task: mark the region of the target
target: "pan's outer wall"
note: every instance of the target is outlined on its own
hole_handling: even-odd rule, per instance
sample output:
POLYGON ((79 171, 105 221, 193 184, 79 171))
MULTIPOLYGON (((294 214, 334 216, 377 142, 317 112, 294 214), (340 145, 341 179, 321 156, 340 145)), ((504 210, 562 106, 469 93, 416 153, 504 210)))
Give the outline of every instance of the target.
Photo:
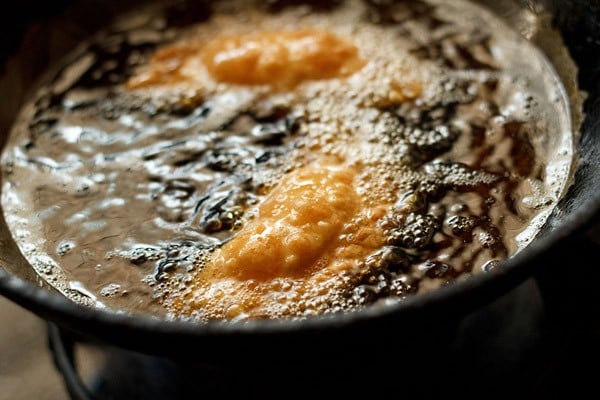
MULTIPOLYGON (((239 354, 241 359, 250 360, 256 357, 287 362, 316 354, 342 359, 348 355, 348 346, 358 343, 393 342, 404 340, 443 344, 458 318, 502 294, 532 274, 536 268, 549 264, 555 254, 569 248, 580 232, 598 218, 600 207, 600 57, 600 5, 550 1, 547 5, 552 10, 561 10, 555 20, 580 70, 579 83, 588 93, 581 137, 581 160, 574 184, 552 219, 550 232, 505 264, 498 272, 478 276, 461 284, 453 285, 428 295, 411 298, 398 307, 316 319, 302 322, 279 321, 251 322, 245 325, 212 324, 204 325, 109 313, 80 306, 46 288, 39 287, 27 263, 17 250, 4 221, 0 217, 0 293, 42 317, 87 339, 120 346, 150 354, 175 356, 183 354, 186 359, 197 358, 207 362, 217 362, 223 359, 222 349, 227 348, 229 354, 239 354)), ((0 39, 0 93, 3 99, 0 110, 0 144, 4 143, 6 133, 29 87, 50 62, 71 49, 81 37, 93 32, 106 20, 117 5, 113 2, 99 0, 75 3, 65 0, 40 5, 30 0, 15 2, 16 13, 3 13, 0 17, 5 32, 0 39), (79 31, 60 30, 50 17, 60 14, 62 23, 77 18, 79 31), (22 53, 13 58, 20 47, 22 53)), ((121 0, 118 7, 129 7, 137 2, 130 0, 121 0)))

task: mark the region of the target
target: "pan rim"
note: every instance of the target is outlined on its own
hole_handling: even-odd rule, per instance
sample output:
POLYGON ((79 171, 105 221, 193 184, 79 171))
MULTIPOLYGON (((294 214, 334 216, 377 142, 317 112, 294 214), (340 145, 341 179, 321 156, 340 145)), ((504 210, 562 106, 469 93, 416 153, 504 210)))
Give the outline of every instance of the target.
MULTIPOLYGON (((170 320, 146 315, 137 315, 84 306, 74 302, 63 295, 38 286, 31 282, 11 274, 0 264, 0 293, 31 311, 70 326, 80 326, 87 322, 92 330, 95 325, 119 330, 124 327, 141 332, 151 332, 155 334, 175 334, 195 337, 218 334, 276 334, 345 326, 364 321, 392 315, 399 318, 403 315, 436 307, 476 292, 486 291, 491 287, 502 288, 506 292, 513 283, 525 279, 533 268, 539 267, 537 260, 559 246, 561 242, 573 237, 577 233, 582 231, 600 216, 600 192, 598 192, 567 215, 561 223, 543 237, 535 240, 521 251, 510 258, 502 261, 499 267, 488 273, 471 276, 466 280, 449 285, 428 293, 412 296, 395 304, 382 307, 371 307, 348 313, 318 316, 303 320, 265 320, 236 323, 215 321, 200 323, 193 321, 170 320)), ((587 128, 588 132, 581 132, 581 136, 596 134, 599 124, 587 128)), ((600 109, 600 103, 596 100, 596 108, 600 109)), ((15 245, 10 237, 11 245, 15 245)), ((578 164, 577 171, 582 167, 578 164)))

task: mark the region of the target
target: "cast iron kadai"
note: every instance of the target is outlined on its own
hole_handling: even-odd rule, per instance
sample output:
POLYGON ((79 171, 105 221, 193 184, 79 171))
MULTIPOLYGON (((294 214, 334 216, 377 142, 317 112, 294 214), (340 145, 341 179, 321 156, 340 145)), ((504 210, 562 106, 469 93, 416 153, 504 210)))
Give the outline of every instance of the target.
MULTIPOLYGON (((569 247, 600 214, 600 56, 600 4, 595 2, 547 1, 543 2, 518 2, 536 10, 546 10, 553 15, 553 23, 562 34, 566 45, 577 65, 579 86, 587 93, 584 109, 585 115, 579 140, 580 160, 573 185, 545 226, 543 232, 532 244, 491 272, 440 289, 429 294, 413 297, 395 306, 340 315, 319 317, 303 321, 253 321, 243 324, 213 323, 201 324, 111 313, 98 309, 86 308, 45 287, 38 284, 33 270, 17 249, 4 220, 0 217, 0 293, 46 320, 82 339, 182 361, 236 365, 258 364, 288 365, 314 359, 334 361, 338 365, 362 352, 372 358, 378 352, 365 350, 382 343, 422 343, 432 348, 446 342, 457 322, 467 313, 490 302, 557 258, 568 260, 573 271, 576 255, 569 256, 569 247)), ((17 2, 17 13, 9 16, 5 13, 2 26, 9 31, 3 34, 2 50, 10 53, 10 58, 0 60, 0 91, 3 100, 0 121, 2 135, 6 135, 28 86, 46 66, 66 52, 79 39, 102 25, 111 14, 137 3, 130 0, 118 2, 75 2, 63 1, 41 5, 28 1, 17 2), (18 49, 23 37, 28 37, 27 46, 18 49), (67 32, 57 40, 56 32, 67 32)), ((408 354, 413 345, 404 347, 404 355, 408 354)), ((510 11, 499 10, 510 18, 510 11)))

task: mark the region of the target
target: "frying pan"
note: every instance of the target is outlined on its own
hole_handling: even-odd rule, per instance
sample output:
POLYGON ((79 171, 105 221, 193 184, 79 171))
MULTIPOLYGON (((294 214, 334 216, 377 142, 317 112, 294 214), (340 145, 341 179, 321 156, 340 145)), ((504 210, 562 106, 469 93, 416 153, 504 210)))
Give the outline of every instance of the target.
MULTIPOLYGON (((59 327, 90 341, 137 351, 146 354, 207 363, 288 365, 292 363, 304 364, 315 357, 338 364, 357 356, 357 350, 376 358, 375 346, 384 343, 403 343, 403 357, 420 344, 433 347, 446 341, 455 325, 463 316, 501 296, 540 269, 561 267, 561 263, 572 263, 575 256, 568 253, 570 247, 600 215, 600 55, 600 5, 596 2, 558 1, 530 2, 491 2, 484 2, 519 30, 527 32, 523 9, 531 15, 550 15, 549 22, 561 35, 550 33, 532 37, 562 75, 575 104, 584 100, 581 127, 578 138, 579 158, 573 184, 532 244, 491 271, 423 295, 414 296, 396 305, 331 316, 320 316, 301 321, 252 321, 241 324, 214 322, 204 324, 111 312, 76 304, 40 281, 13 241, 4 219, 0 214, 0 293, 18 304, 59 327), (562 62, 560 35, 577 67, 562 62), (582 98, 575 89, 576 84, 587 94, 582 98)), ((21 0, 13 14, 4 13, 2 24, 8 32, 3 33, 0 64, 0 92, 2 100, 0 115, 0 144, 4 143, 13 119, 32 84, 47 66, 67 52, 80 40, 102 26, 114 14, 137 5, 140 1, 61 1, 42 4, 21 0)), ((204 2, 194 2, 196 10, 205 7, 204 2)))

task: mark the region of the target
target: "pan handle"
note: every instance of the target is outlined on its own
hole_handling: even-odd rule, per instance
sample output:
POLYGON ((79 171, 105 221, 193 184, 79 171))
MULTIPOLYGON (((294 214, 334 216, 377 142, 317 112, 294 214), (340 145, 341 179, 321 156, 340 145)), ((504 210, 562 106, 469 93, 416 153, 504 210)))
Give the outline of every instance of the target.
POLYGON ((48 323, 48 343, 52 353, 54 364, 61 374, 63 378, 66 388, 72 400, 99 400, 92 395, 79 375, 76 368, 74 356, 75 338, 64 331, 58 328, 58 326, 52 323, 48 323))

